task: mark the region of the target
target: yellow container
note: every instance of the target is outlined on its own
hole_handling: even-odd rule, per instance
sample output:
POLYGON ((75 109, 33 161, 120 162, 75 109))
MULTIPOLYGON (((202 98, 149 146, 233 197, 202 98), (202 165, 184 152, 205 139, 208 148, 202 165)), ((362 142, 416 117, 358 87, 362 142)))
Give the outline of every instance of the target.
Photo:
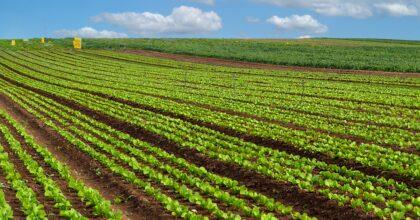
POLYGON ((80 38, 75 37, 73 41, 73 45, 74 49, 82 49, 82 39, 80 38))
POLYGON ((11 46, 15 46, 16 45, 16 41, 14 40, 11 41, 11 46))
POLYGON ((41 39, 41 43, 44 44, 45 44, 45 38, 43 36, 41 39))

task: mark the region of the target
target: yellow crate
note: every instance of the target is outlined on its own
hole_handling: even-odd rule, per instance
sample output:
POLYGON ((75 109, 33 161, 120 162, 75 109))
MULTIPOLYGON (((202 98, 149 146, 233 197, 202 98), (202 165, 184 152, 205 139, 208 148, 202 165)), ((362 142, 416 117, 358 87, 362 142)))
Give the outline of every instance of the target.
POLYGON ((11 41, 11 46, 15 46, 16 45, 16 41, 14 40, 11 41))
POLYGON ((40 41, 42 44, 45 44, 45 38, 43 36, 40 41))
POLYGON ((73 47, 76 49, 82 49, 82 39, 80 38, 75 37, 73 41, 73 47))

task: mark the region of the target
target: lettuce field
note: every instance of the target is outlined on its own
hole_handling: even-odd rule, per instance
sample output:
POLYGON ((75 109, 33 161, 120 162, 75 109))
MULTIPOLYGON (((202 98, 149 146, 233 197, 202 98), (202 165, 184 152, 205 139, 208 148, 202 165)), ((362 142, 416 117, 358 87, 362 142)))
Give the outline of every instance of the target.
POLYGON ((420 77, 416 72, 419 64, 393 67, 391 62, 384 70, 404 69, 411 73, 391 74, 345 74, 317 72, 239 68, 192 63, 97 49, 72 50, 63 48, 21 49, 8 49, 4 47, 0 50, 0 219, 259 219, 420 219, 420 77))

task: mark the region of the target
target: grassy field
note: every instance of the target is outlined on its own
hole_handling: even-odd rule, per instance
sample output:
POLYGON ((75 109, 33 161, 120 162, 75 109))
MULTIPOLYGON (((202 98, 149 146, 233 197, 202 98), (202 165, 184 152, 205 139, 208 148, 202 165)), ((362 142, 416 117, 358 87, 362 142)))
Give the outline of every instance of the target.
MULTIPOLYGON (((228 39, 107 39, 84 39, 84 48, 121 50, 126 49, 142 49, 173 53, 230 59, 244 61, 258 62, 274 64, 348 69, 367 70, 398 71, 401 72, 420 72, 420 41, 414 41, 391 40, 371 39, 315 39, 293 40, 250 40, 228 39)), ((61 40, 54 40, 54 44, 71 47, 71 39, 63 39, 61 40)))
MULTIPOLYGON (((69 43, 53 41, 54 47, 40 48, 34 41, 12 49, 4 41, 0 53, 0 219, 30 217, 137 219, 155 218, 216 219, 391 219, 420 218, 420 138, 420 78, 354 74, 319 73, 233 68, 181 62, 121 53, 109 50, 87 49, 79 51, 57 47, 69 43)), ((328 56, 322 52, 341 54, 341 59, 356 59, 349 67, 356 68, 360 52, 370 59, 359 59, 366 67, 373 64, 387 68, 402 68, 406 71, 419 69, 419 64, 402 59, 410 54, 418 61, 418 44, 394 41, 338 40, 279 41, 193 40, 189 47, 186 40, 85 40, 86 47, 121 49, 124 42, 126 48, 165 49, 175 52, 187 51, 191 46, 191 53, 215 53, 250 58, 259 54, 266 63, 271 55, 273 59, 300 60, 280 55, 278 51, 301 51, 319 62, 328 56), (250 53, 256 47, 261 53, 250 53), (381 52, 388 57, 379 59, 381 52)), ((308 65, 313 61, 305 56, 300 64, 308 65)), ((333 55, 335 65, 344 62, 333 55)))

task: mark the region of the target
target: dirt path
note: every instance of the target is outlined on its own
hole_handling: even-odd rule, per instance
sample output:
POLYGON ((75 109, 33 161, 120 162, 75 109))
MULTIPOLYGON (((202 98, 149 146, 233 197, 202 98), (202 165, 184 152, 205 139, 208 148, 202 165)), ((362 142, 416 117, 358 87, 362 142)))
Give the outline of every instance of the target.
POLYGON ((232 67, 247 68, 261 69, 274 70, 289 70, 309 72, 323 72, 328 73, 351 74, 357 74, 380 75, 387 76, 410 77, 420 77, 420 73, 391 72, 384 71, 362 70, 339 69, 311 67, 291 66, 280 65, 270 64, 251 62, 231 60, 218 58, 202 57, 188 55, 176 54, 172 54, 154 51, 142 50, 125 50, 124 53, 137 54, 152 57, 163 58, 172 60, 189 62, 222 66, 232 67))

